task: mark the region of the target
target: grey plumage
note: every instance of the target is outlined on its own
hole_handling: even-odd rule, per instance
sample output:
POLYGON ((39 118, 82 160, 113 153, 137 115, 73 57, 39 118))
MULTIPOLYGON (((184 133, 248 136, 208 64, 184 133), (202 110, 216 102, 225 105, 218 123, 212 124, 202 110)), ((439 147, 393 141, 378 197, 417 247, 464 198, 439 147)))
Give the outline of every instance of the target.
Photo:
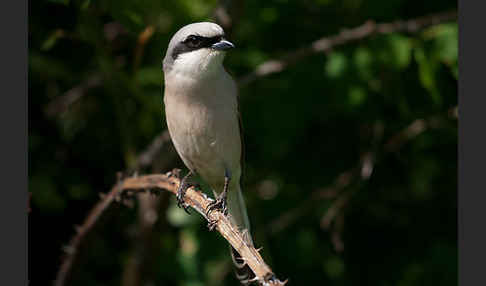
MULTIPOLYGON (((226 49, 234 46, 224 39, 224 31, 219 25, 207 22, 201 22, 188 25, 180 29, 171 39, 163 63, 165 85, 164 100, 166 117, 170 135, 178 153, 188 169, 197 174, 211 187, 215 195, 222 193, 225 175, 231 177, 230 181, 227 201, 229 214, 234 223, 242 230, 248 230, 247 243, 252 244, 252 240, 249 231, 250 226, 241 189, 240 179, 242 175, 242 147, 236 84, 222 65, 226 49)), ((231 253, 237 269, 237 276, 243 284, 250 277, 250 270, 242 262, 237 252, 232 249, 231 253)))

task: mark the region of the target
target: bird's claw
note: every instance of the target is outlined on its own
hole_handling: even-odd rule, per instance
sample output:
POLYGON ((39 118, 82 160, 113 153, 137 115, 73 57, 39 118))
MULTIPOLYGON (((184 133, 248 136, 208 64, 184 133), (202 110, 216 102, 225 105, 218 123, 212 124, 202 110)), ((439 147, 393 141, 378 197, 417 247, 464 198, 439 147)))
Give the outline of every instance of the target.
POLYGON ((183 208, 186 213, 190 214, 189 209, 188 211, 189 205, 190 204, 185 203, 184 200, 185 195, 186 191, 191 185, 184 180, 182 180, 178 188, 176 197, 177 199, 177 203, 178 207, 183 208))
POLYGON ((177 197, 177 204, 179 208, 183 208, 186 213, 190 214, 189 209, 188 211, 189 206, 188 204, 184 202, 185 191, 186 191, 189 186, 184 186, 180 185, 183 186, 178 188, 176 199, 177 197))
POLYGON ((209 215, 212 211, 216 210, 220 211, 226 216, 228 213, 227 205, 226 198, 227 200, 226 194, 224 191, 216 200, 212 202, 208 205, 206 213, 207 217, 209 217, 209 215))
MULTIPOLYGON (((192 171, 191 171, 183 177, 180 181, 179 186, 177 192, 177 203, 178 207, 183 208, 186 213, 190 214, 189 210, 188 212, 189 205, 186 203, 184 201, 185 194, 187 189, 192 186, 191 184, 187 182, 188 178, 192 175, 192 171)), ((180 178, 180 170, 175 168, 172 172, 173 174, 176 178, 180 178)))
POLYGON ((211 231, 215 228, 217 224, 217 220, 210 220, 210 218, 207 225, 209 229, 209 231, 211 231))

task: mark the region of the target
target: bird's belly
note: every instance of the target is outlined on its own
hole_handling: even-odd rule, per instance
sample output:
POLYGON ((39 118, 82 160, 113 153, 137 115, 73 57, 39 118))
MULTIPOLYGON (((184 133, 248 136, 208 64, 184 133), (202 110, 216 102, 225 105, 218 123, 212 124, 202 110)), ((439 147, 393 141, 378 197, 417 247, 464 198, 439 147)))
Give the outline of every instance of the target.
POLYGON ((241 143, 239 140, 240 133, 232 133, 238 130, 237 121, 233 122, 225 116, 219 118, 217 114, 210 113, 207 109, 199 106, 194 106, 184 111, 172 114, 167 114, 169 130, 176 149, 186 166, 194 172, 200 175, 211 187, 218 188, 223 185, 226 170, 232 173, 239 172, 239 163, 241 151, 241 143), (195 112, 199 116, 194 116, 195 112))
POLYGON ((182 148, 180 148, 180 154, 187 166, 197 173, 208 183, 212 185, 217 184, 224 179, 225 165, 223 155, 218 151, 220 149, 214 137, 207 133, 200 131, 204 130, 198 130, 196 131, 187 133, 182 140, 186 140, 186 142, 182 144, 182 148))

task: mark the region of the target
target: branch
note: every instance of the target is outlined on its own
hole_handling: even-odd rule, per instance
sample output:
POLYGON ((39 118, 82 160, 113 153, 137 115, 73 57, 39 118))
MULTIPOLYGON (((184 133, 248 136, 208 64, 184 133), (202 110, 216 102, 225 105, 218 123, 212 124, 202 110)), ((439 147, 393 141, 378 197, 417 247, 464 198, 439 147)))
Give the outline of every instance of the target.
POLYGON ((156 157, 159 152, 165 145, 167 143, 171 141, 169 133, 166 129, 160 133, 160 134, 156 136, 148 146, 137 158, 135 165, 132 169, 137 170, 137 171, 143 168, 150 166, 154 161, 156 157))
POLYGON ((116 184, 107 195, 102 196, 101 201, 98 202, 92 210, 91 210, 81 226, 75 226, 76 232, 74 237, 70 241, 67 247, 63 247, 65 254, 62 260, 62 263, 57 275, 56 279, 54 283, 55 286, 61 286, 65 285, 66 280, 72 268, 73 263, 77 255, 80 244, 88 232, 92 229, 94 225, 101 215, 115 199, 119 194, 120 191, 119 184, 116 184))
MULTIPOLYGON (((217 210, 212 211, 207 215, 208 206, 214 201, 209 198, 203 193, 193 187, 187 190, 183 201, 197 211, 211 223, 214 223, 214 227, 233 247, 240 255, 255 275, 254 281, 266 286, 277 285, 285 285, 286 281, 282 282, 275 277, 271 269, 264 261, 258 251, 253 246, 246 243, 244 237, 246 233, 239 231, 237 227, 221 212, 217 210)), ((170 172, 167 174, 148 175, 128 178, 121 182, 119 188, 129 196, 134 192, 138 192, 148 190, 166 190, 176 195, 180 180, 170 172)))
MULTIPOLYGON (((137 231, 135 236, 131 237, 133 249, 129 259, 125 265, 123 272, 123 286, 144 285, 153 282, 154 268, 150 267, 155 261, 154 255, 157 247, 155 240, 154 229, 157 228, 162 231, 166 223, 155 224, 161 218, 161 222, 165 222, 164 217, 159 217, 159 213, 167 210, 169 197, 169 193, 165 196, 161 196, 155 197, 147 193, 139 193, 137 197, 139 209, 137 214, 138 218, 137 231)), ((149 166, 152 173, 159 173, 163 170, 171 169, 176 153, 170 141, 169 131, 165 130, 156 136, 152 141, 137 157, 134 165, 129 169, 128 173, 137 173, 149 166), (158 156, 165 149, 164 156, 158 156)))
MULTIPOLYGON (((276 235, 295 222, 307 212, 312 209, 310 206, 323 199, 335 199, 333 203, 321 220, 321 227, 325 229, 329 228, 334 219, 339 218, 339 212, 348 202, 350 198, 350 194, 343 191, 354 183, 368 180, 372 173, 380 152, 383 155, 399 151, 405 144, 428 130, 442 127, 446 124, 445 117, 451 120, 458 120, 458 106, 453 106, 447 110, 447 113, 440 113, 424 118, 418 118, 405 127, 384 140, 384 144, 380 146, 380 150, 371 150, 363 153, 359 161, 351 168, 339 174, 330 186, 313 191, 307 199, 294 208, 282 214, 267 225, 266 230, 271 235, 276 235)), ((382 135, 380 129, 375 126, 373 144, 377 144, 382 135)), ((342 249, 342 245, 337 248, 342 249)), ((376 145, 373 149, 377 149, 376 145)))
POLYGON ((91 89, 100 86, 102 83, 102 76, 99 74, 95 74, 85 79, 87 80, 67 91, 64 95, 60 96, 49 102, 45 110, 46 114, 50 117, 53 117, 59 114, 66 112, 69 108, 72 105, 80 99, 91 89))
MULTIPOLYGON (((76 227, 76 233, 70 241, 67 247, 64 247, 65 255, 61 260, 62 262, 57 274, 54 286, 64 286, 66 281, 70 273, 74 262, 77 256, 77 252, 84 238, 94 225, 104 211, 105 211, 115 198, 119 197, 119 190, 117 190, 115 186, 108 194, 102 196, 102 200, 95 205, 88 214, 81 227, 76 227)), ((134 168, 128 172, 137 171, 153 164, 156 156, 165 144, 171 140, 167 130, 165 130, 159 134, 141 154, 137 158, 134 168)), ((121 177, 121 174, 119 174, 119 181, 121 177)))
POLYGON ((430 26, 457 19, 457 11, 450 11, 448 12, 433 14, 404 21, 400 20, 388 23, 377 24, 373 21, 369 20, 362 25, 351 29, 344 29, 336 35, 321 38, 313 42, 308 46, 304 47, 293 52, 288 53, 280 59, 275 59, 269 60, 257 66, 254 71, 240 78, 238 82, 240 86, 244 86, 258 79, 269 75, 275 73, 281 72, 289 66, 306 57, 319 53, 329 51, 335 47, 366 38, 376 34, 386 34, 396 32, 402 32, 413 33, 430 26))
MULTIPOLYGON (((385 144, 384 148, 386 152, 394 152, 401 148, 402 145, 416 137, 429 129, 433 129, 441 127, 446 123, 439 115, 435 115, 424 118, 420 118, 415 120, 410 124, 400 131, 391 137, 385 144)), ((458 106, 453 107, 448 109, 447 113, 447 117, 453 120, 457 120, 458 116, 458 106)))
MULTIPOLYGON (((81 226, 77 228, 77 232, 65 249, 66 253, 56 279, 55 286, 63 286, 70 271, 79 248, 80 242, 93 226, 105 209, 115 200, 122 200, 140 192, 144 192, 150 190, 154 193, 161 190, 166 190, 176 195, 180 180, 174 175, 175 171, 164 174, 146 175, 138 177, 131 177, 119 181, 112 189, 92 210, 81 226)), ((209 198, 203 193, 192 187, 187 190, 183 201, 197 211, 210 222, 214 222, 214 227, 233 247, 240 255, 255 275, 253 281, 265 286, 274 286, 285 285, 287 281, 283 282, 275 278, 274 274, 270 268, 264 261, 258 251, 253 246, 246 243, 244 237, 246 233, 239 231, 237 227, 221 212, 217 210, 211 211, 208 216, 206 215, 208 206, 213 200, 209 198)))
POLYGON ((245 5, 244 0, 220 0, 218 4, 212 13, 212 17, 214 21, 222 26, 225 32, 226 36, 230 38, 239 22, 244 12, 245 5))
POLYGON ((150 25, 149 25, 140 33, 137 40, 137 44, 135 48, 134 54, 133 65, 133 72, 135 73, 138 69, 141 63, 146 45, 149 40, 153 35, 155 31, 155 30, 154 26, 150 25))

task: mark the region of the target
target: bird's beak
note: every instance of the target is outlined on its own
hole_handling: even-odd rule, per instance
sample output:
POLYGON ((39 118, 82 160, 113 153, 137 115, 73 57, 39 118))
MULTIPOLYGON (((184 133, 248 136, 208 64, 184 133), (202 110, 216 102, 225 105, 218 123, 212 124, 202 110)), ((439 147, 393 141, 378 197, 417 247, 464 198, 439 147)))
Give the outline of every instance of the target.
POLYGON ((236 46, 232 43, 224 39, 212 45, 211 48, 217 50, 227 50, 235 47, 236 46))

